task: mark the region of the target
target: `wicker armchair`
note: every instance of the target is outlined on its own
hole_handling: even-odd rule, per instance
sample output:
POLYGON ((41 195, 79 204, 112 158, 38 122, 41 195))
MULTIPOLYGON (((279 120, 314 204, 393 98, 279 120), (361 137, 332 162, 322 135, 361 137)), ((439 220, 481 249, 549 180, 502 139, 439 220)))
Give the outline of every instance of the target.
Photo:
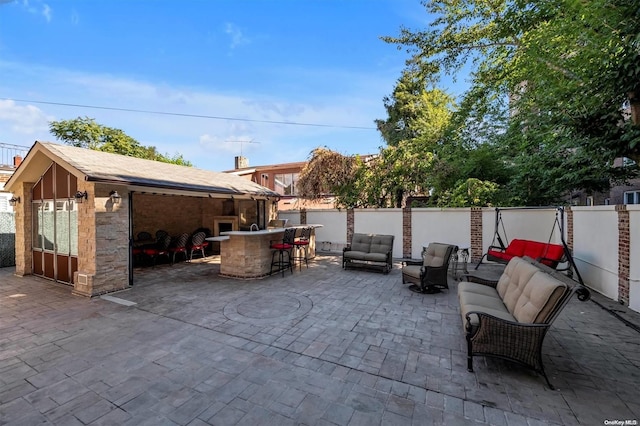
POLYGON ((415 292, 430 294, 437 293, 443 289, 448 288, 448 282, 447 273, 451 256, 455 252, 457 252, 457 246, 443 243, 431 243, 423 249, 422 256, 423 260, 419 261, 405 261, 402 270, 402 283, 414 283, 408 288, 415 292))

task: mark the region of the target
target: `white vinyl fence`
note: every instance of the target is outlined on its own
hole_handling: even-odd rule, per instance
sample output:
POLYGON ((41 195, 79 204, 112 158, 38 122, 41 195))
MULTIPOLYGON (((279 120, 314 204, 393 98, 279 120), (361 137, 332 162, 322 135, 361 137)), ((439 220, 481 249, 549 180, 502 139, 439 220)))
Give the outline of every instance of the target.
MULTIPOLYGON (((618 300, 618 249, 619 245, 618 214, 614 206, 595 206, 591 207, 573 207, 573 255, 582 278, 590 288, 614 300, 618 300)), ((411 258, 419 258, 422 248, 430 242, 446 242, 469 248, 471 240, 471 208, 452 209, 416 208, 411 210, 411 258)), ((505 244, 516 238, 528 239, 544 242, 561 243, 560 229, 555 225, 557 210, 553 208, 543 209, 500 209, 501 219, 499 230, 505 244)), ((353 231, 359 233, 394 234, 394 257, 403 258, 403 209, 354 209, 353 231)), ((316 231, 316 240, 320 251, 340 252, 347 243, 347 210, 306 210, 307 223, 323 225, 316 231)), ((629 282, 629 307, 640 313, 640 206, 629 205, 629 257, 630 261, 629 282)), ((496 210, 492 208, 484 208, 482 212, 482 230, 483 254, 494 241, 496 210)), ((288 211, 279 213, 279 218, 289 218, 289 223, 300 224, 300 211, 288 211)), ((566 212, 563 224, 564 236, 568 239, 566 212)), ((474 252, 474 256, 482 255, 474 252)))

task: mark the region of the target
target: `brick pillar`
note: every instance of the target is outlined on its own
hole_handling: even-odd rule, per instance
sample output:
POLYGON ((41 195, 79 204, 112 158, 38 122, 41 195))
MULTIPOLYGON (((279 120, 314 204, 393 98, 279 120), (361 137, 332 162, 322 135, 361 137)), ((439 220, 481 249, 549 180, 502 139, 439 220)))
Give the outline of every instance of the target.
POLYGON ((411 220, 412 216, 411 211, 411 207, 404 207, 403 210, 403 217, 402 215, 403 223, 403 233, 402 237, 403 239, 402 243, 403 251, 403 258, 411 258, 412 254, 412 222, 411 220))
POLYGON ((299 211, 300 217, 300 224, 307 224, 307 212, 306 208, 301 208, 300 213, 299 211))
POLYGON ((354 232, 354 211, 351 207, 350 209, 347 209, 347 244, 351 244, 352 237, 354 232))
POLYGON ((629 291, 630 285, 629 281, 630 269, 630 228, 629 213, 625 205, 616 205, 616 210, 618 214, 618 301, 628 307, 629 301, 629 291))
POLYGON ((480 207, 472 207, 470 213, 470 238, 471 262, 479 262, 483 255, 483 225, 482 216, 483 209, 480 207))
POLYGON ((566 214, 566 224, 567 230, 566 241, 567 245, 573 254, 573 243, 574 229, 573 212, 570 206, 566 206, 564 210, 566 214))

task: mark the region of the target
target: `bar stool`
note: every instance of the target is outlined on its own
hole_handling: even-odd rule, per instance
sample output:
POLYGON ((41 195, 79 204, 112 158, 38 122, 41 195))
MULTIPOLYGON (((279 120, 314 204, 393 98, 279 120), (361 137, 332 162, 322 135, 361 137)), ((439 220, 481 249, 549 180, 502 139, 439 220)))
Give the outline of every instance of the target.
POLYGON ((294 246, 293 241, 294 243, 296 228, 286 228, 284 234, 283 239, 275 242, 273 241, 270 242, 270 248, 273 249, 271 266, 270 271, 272 275, 274 266, 278 267, 277 271, 282 271, 283 278, 285 269, 289 268, 293 274, 292 250, 294 246), (276 254, 278 254, 277 261, 275 258, 276 254), (285 261, 285 252, 287 256, 285 261))
POLYGON ((296 239, 295 239, 293 243, 295 251, 295 254, 293 258, 294 262, 299 262, 301 270, 302 264, 303 259, 307 268, 308 268, 308 248, 310 243, 310 239, 313 228, 309 227, 304 227, 306 228, 302 228, 300 236, 296 239), (304 256, 300 255, 300 250, 304 250, 304 256))

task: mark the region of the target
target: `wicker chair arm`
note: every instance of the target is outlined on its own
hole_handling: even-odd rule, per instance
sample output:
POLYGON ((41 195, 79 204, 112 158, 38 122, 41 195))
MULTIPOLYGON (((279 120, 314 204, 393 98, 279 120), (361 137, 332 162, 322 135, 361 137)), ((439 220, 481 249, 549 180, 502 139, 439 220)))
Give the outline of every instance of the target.
POLYGON ((448 270, 448 266, 446 263, 445 265, 439 266, 438 267, 432 266, 424 266, 424 264, 421 268, 421 275, 423 275, 427 274, 431 272, 435 273, 439 271, 446 270, 444 271, 448 270))
POLYGON ((471 275, 462 275, 460 279, 460 281, 465 281, 469 282, 476 283, 496 288, 498 281, 496 280, 490 280, 482 278, 477 276, 471 275))
POLYGON ((349 246, 343 248, 343 253, 349 251, 351 251, 351 247, 349 246))
POLYGON ((509 356, 514 357, 514 352, 520 352, 525 353, 530 352, 534 348, 539 348, 551 324, 547 323, 523 323, 505 320, 480 311, 472 311, 465 314, 466 322, 465 327, 469 339, 474 343, 474 350, 479 352, 498 353, 504 356, 509 356), (479 317, 479 325, 471 335, 470 317, 473 313, 479 317))
POLYGON ((407 259, 409 260, 405 260, 402 262, 404 266, 410 266, 408 265, 415 266, 419 266, 423 265, 423 261, 421 260, 415 260, 407 259))
POLYGON ((488 250, 498 251, 501 252, 505 252, 506 248, 504 248, 500 246, 493 246, 493 245, 488 247, 488 250))

